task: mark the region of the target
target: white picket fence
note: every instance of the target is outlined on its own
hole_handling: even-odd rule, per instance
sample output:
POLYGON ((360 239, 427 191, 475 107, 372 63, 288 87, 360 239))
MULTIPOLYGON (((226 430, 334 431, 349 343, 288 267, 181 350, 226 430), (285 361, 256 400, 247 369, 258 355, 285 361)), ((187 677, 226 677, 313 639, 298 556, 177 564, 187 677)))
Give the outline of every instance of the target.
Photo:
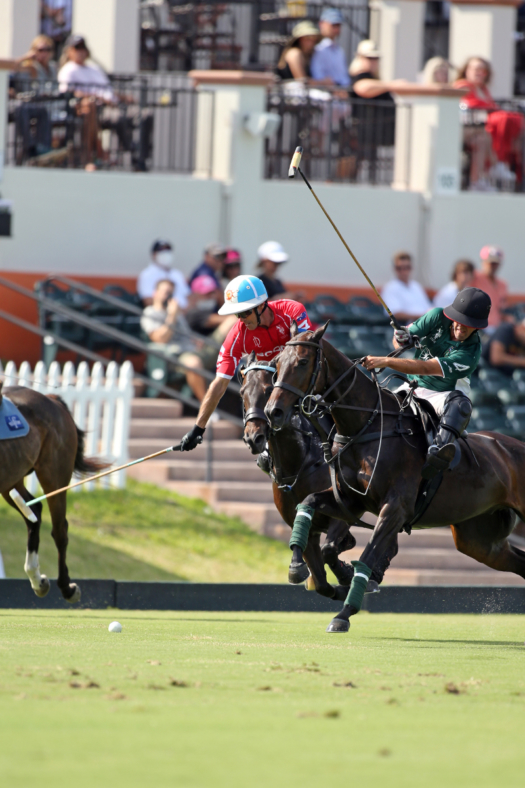
MULTIPOLYGON (((18 385, 34 389, 44 394, 57 394, 66 402, 78 427, 86 432, 85 456, 97 456, 115 465, 125 464, 128 460, 127 448, 130 426, 132 399, 134 394, 133 383, 134 370, 131 361, 126 361, 120 368, 116 362, 110 362, 105 371, 103 365, 97 361, 90 372, 87 362, 81 362, 76 370, 72 362, 66 362, 62 371, 58 362, 52 362, 48 373, 43 362, 38 362, 33 372, 28 362, 23 362, 18 370, 14 362, 8 361, 4 371, 4 387, 18 385)), ((125 471, 121 470, 97 482, 102 486, 125 487, 125 471)), ((39 487, 34 472, 26 481, 26 485, 33 495, 39 487)), ((96 483, 91 482, 75 489, 80 490, 92 490, 96 483)))

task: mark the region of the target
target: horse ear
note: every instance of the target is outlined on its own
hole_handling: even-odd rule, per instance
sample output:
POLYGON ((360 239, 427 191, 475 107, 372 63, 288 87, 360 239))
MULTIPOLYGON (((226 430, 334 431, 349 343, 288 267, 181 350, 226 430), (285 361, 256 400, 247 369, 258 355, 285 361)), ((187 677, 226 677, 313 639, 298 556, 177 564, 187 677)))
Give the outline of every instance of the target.
POLYGON ((313 333, 312 337, 312 341, 316 342, 320 342, 322 338, 330 323, 329 319, 324 325, 316 329, 313 333))
POLYGON ((292 339, 296 337, 298 334, 298 328, 297 324, 295 320, 293 320, 290 327, 290 335, 292 339))

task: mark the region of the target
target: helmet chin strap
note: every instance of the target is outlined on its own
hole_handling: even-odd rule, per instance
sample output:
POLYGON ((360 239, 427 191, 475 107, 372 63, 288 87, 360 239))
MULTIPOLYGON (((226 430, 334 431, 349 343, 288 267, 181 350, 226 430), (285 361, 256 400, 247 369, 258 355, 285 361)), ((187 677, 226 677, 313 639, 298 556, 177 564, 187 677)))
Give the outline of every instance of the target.
POLYGON ((257 327, 261 327, 261 323, 260 318, 268 307, 268 301, 265 301, 262 308, 260 314, 257 307, 255 308, 255 312, 257 320, 257 327))

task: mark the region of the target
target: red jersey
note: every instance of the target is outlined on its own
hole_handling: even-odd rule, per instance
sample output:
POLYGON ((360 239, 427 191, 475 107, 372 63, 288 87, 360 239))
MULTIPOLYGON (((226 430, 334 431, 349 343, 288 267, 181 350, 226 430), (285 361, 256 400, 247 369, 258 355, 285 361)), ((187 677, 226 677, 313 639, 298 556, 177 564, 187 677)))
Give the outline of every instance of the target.
POLYGON ((297 324, 300 333, 312 329, 305 307, 301 303, 291 300, 277 300, 268 305, 274 314, 274 319, 269 327, 261 326, 251 330, 247 329, 240 319, 229 332, 220 350, 217 362, 217 376, 231 380, 242 357, 255 351, 258 361, 272 360, 283 349, 285 344, 290 338, 290 327, 294 320, 297 324))

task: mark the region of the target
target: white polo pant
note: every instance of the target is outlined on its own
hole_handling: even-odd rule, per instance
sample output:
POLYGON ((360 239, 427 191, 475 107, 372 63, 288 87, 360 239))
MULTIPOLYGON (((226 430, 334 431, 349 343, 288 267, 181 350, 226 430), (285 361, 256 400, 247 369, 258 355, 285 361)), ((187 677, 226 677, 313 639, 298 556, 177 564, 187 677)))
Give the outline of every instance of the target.
MULTIPOLYGON (((436 413, 439 417, 443 414, 445 403, 448 396, 450 395, 451 391, 440 392, 421 387, 417 387, 414 391, 414 395, 419 398, 428 400, 432 405, 436 413)), ((408 391, 410 387, 408 384, 403 384, 396 390, 396 394, 402 391, 408 391)))

